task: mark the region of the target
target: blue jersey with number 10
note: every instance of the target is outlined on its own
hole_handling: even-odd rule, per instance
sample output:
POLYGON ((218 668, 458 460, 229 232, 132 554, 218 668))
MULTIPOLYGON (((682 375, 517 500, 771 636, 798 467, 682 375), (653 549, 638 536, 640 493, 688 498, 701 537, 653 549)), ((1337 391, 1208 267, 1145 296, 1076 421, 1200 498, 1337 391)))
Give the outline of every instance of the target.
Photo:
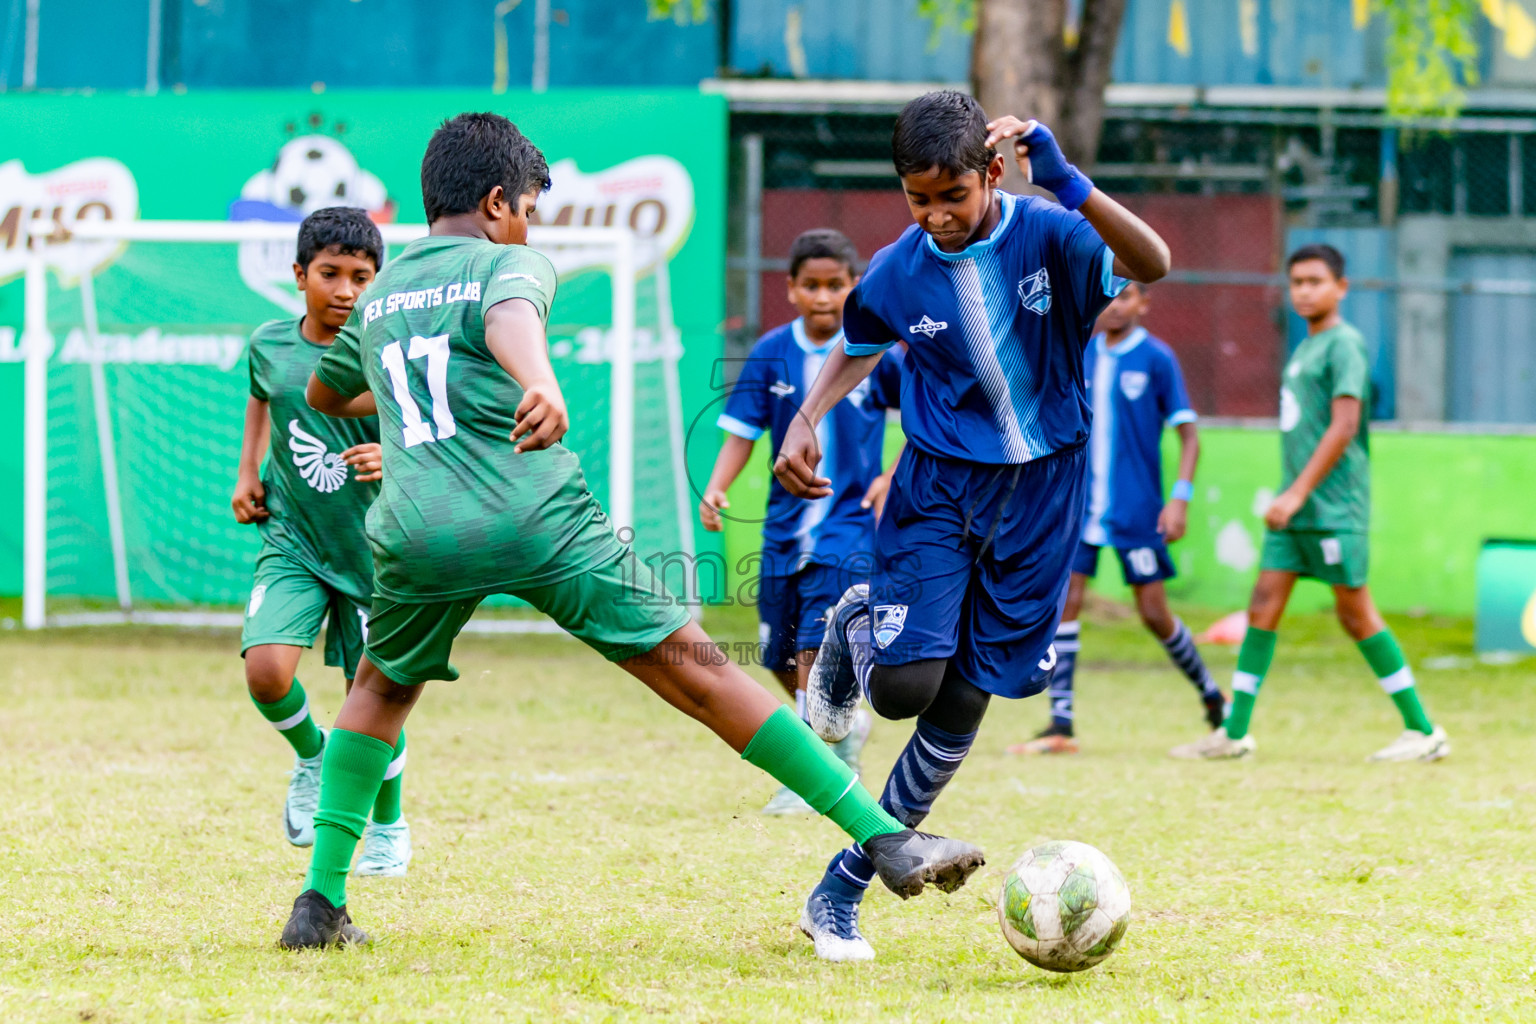
POLYGON ((1113 275, 1113 255, 1083 216, 1044 199, 998 192, 1002 217, 990 236, 956 253, 945 253, 915 224, 877 254, 845 305, 845 350, 855 356, 884 351, 900 339, 909 345, 901 399, 903 429, 912 445, 933 455, 983 464, 1019 464, 1085 443, 1089 435, 1090 414, 1083 379, 1083 354, 1095 318, 1125 284, 1113 275))

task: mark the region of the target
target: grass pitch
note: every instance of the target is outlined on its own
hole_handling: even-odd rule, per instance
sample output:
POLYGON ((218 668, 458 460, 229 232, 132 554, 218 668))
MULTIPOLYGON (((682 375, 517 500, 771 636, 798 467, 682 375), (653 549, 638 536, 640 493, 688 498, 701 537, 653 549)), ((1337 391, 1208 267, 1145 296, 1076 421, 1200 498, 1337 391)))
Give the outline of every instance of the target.
MULTIPOLYGON (((119 630, 0 636, 0 900, 0 1019, 11 1021, 879 1020, 952 1021, 1528 1021, 1536 1018, 1536 896, 1531 665, 1475 665, 1465 621, 1395 620, 1431 712, 1449 729, 1455 753, 1441 765, 1367 765, 1362 760, 1401 728, 1362 660, 1326 617, 1291 618, 1255 718, 1258 759, 1234 764, 1173 763, 1164 750, 1200 733, 1197 699, 1134 621, 1087 624, 1079 680, 1081 757, 1023 762, 1003 750, 1043 724, 1045 701, 996 702, 972 756, 938 806, 932 828, 981 843, 991 861, 960 893, 902 902, 880 890, 867 901, 863 924, 880 957, 868 965, 822 965, 793 928, 804 896, 842 836, 825 821, 763 819, 755 813, 775 785, 576 642, 555 636, 461 641, 461 682, 432 684, 412 721, 405 803, 417 850, 409 878, 354 880, 349 903, 377 942, 368 951, 286 954, 274 946, 307 860, 283 840, 280 812, 290 754, 246 700, 234 634, 119 630), (1121 951, 1093 972, 1056 977, 1027 966, 1001 940, 992 903, 1012 856, 1051 836, 1089 841, 1115 859, 1133 887, 1133 923, 1121 951)), ((341 678, 309 655, 300 670, 322 723, 340 704, 341 678)), ((909 733, 899 723, 879 723, 866 758, 875 785, 909 733)), ((756 634, 749 614, 712 615, 716 635, 740 641, 756 634)), ((1234 653, 1214 648, 1207 656, 1224 682, 1234 653)))

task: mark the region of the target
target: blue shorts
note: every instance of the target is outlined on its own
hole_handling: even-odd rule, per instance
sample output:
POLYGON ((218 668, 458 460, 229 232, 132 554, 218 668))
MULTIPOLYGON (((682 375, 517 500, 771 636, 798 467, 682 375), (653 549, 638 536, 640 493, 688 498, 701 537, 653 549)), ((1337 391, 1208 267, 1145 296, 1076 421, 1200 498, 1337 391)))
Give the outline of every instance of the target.
POLYGON ((908 447, 902 457, 877 531, 875 572, 870 584, 875 663, 891 665, 945 657, 965 680, 999 697, 1022 698, 1043 691, 1055 658, 1051 645, 1060 617, 1072 564, 1080 538, 1085 497, 1087 455, 1080 447, 1023 464, 996 466, 939 458, 908 447))
MULTIPOLYGON (((1124 581, 1127 585, 1138 586, 1173 578, 1178 575, 1166 545, 1160 541, 1154 544, 1135 547, 1114 547, 1121 564, 1124 581)), ((1091 577, 1096 576, 1100 547, 1082 542, 1073 561, 1072 572, 1091 577)))
POLYGON ((760 622, 761 665, 772 671, 796 671, 796 652, 818 648, 822 642, 829 613, 849 587, 866 579, 874 559, 867 553, 850 560, 850 567, 810 565, 790 576, 765 576, 760 579, 757 605, 760 622), (853 564, 862 562, 863 573, 854 571, 861 566, 853 564))

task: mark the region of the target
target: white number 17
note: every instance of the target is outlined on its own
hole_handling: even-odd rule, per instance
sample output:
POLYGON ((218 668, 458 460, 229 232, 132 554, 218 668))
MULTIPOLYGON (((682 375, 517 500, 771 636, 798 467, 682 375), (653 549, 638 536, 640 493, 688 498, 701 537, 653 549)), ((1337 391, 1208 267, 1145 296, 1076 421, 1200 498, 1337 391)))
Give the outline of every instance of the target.
POLYGON ((450 351, 448 333, 429 337, 414 336, 410 339, 408 353, 402 356, 402 342, 397 340, 383 347, 380 354, 382 364, 390 375, 394 397, 401 412, 405 448, 446 439, 456 434, 456 423, 449 405, 447 393, 447 370, 450 351), (406 357, 414 361, 424 357, 426 361, 426 378, 432 406, 431 412, 437 435, 424 422, 419 407, 411 393, 407 376, 406 357))

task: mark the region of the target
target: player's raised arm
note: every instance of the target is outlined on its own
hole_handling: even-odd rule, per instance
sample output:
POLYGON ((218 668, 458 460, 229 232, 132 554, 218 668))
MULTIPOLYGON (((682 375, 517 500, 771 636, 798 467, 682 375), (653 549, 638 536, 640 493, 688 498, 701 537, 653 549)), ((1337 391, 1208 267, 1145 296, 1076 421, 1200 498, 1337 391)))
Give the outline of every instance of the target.
POLYGON ((520 453, 548 448, 564 436, 570 424, 564 398, 550 362, 543 320, 537 307, 528 299, 512 298, 491 306, 484 314, 485 344, 500 366, 522 386, 525 394, 515 413, 517 423, 510 436, 520 453))
POLYGON ((838 345, 828 356, 798 415, 790 425, 774 464, 774 473, 786 490, 799 497, 813 499, 832 494, 830 479, 817 475, 816 470, 821 458, 821 451, 815 435, 816 426, 831 409, 874 371, 884 352, 855 356, 849 355, 844 346, 838 345))
POLYGON ((1091 224, 1115 256, 1114 272, 1118 276, 1149 284, 1166 276, 1172 264, 1168 245, 1149 225, 1093 185, 1092 181, 1065 158, 1056 139, 1047 127, 1034 120, 1025 122, 1009 115, 989 122, 987 146, 992 147, 1009 138, 1014 139, 1015 158, 1027 181, 1049 190, 1069 209, 1076 210, 1091 224))

